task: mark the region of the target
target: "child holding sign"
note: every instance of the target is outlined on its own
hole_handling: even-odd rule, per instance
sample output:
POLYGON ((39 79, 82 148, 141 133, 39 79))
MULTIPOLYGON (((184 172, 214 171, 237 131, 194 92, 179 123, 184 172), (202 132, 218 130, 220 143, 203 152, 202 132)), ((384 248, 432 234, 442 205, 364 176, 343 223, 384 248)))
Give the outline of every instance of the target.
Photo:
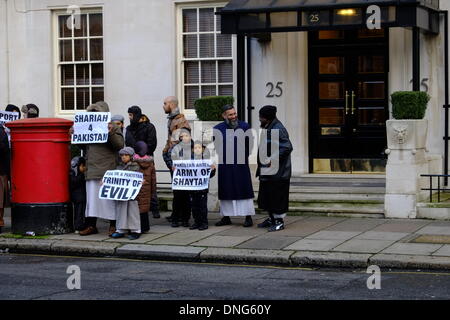
MULTIPOLYGON (((208 218, 207 220, 208 211, 207 204, 209 189, 205 189, 198 191, 191 191, 192 207, 192 214, 194 218, 194 224, 190 228, 191 231, 197 229, 201 231, 208 229, 208 218)), ((210 160, 210 154, 206 147, 201 144, 201 142, 196 141, 194 144, 192 156, 193 160, 210 160)), ((210 179, 215 176, 216 169, 213 164, 211 167, 210 179)))
MULTIPOLYGON (((112 234, 112 238, 121 238, 125 237, 125 233, 129 231, 128 239, 133 240, 139 239, 141 232, 140 213, 138 203, 136 200, 131 200, 127 201, 116 201, 116 222, 117 228, 116 232, 112 234)), ((130 147, 124 147, 119 153, 122 163, 116 168, 118 170, 139 172, 140 168, 133 160, 133 156, 135 155, 134 149, 130 147)))

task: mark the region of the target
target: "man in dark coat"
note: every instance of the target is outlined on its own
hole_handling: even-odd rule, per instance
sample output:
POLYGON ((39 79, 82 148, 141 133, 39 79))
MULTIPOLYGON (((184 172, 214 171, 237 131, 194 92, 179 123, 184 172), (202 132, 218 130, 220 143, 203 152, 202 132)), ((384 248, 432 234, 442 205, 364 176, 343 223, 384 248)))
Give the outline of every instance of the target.
POLYGON ((214 127, 214 142, 216 151, 219 155, 218 178, 218 189, 220 204, 220 212, 223 217, 215 226, 231 225, 231 216, 246 216, 244 227, 249 227, 253 226, 252 216, 256 214, 253 201, 254 197, 250 168, 248 159, 253 142, 253 137, 250 126, 245 122, 238 120, 236 110, 232 105, 228 105, 223 108, 223 114, 224 122, 214 127), (234 157, 228 153, 234 152, 234 157))
POLYGON ((291 155, 293 148, 287 130, 283 125, 276 117, 277 108, 273 106, 265 106, 260 111, 260 116, 261 128, 265 130, 261 135, 260 146, 258 156, 258 164, 257 175, 260 180, 260 184, 258 198, 258 204, 259 208, 269 213, 269 218, 257 226, 261 228, 269 228, 269 232, 284 230, 284 219, 288 211, 289 203, 289 193, 291 173, 291 155), (265 144, 265 152, 261 152, 262 148, 265 144))
MULTIPOLYGON (((127 147, 132 147, 135 151, 138 147, 138 142, 143 141, 147 146, 147 150, 146 155, 150 156, 153 160, 155 150, 157 146, 157 139, 156 128, 152 123, 148 122, 148 123, 141 120, 142 116, 142 111, 140 107, 136 106, 131 106, 128 110, 130 121, 130 125, 126 128, 126 132, 125 143, 127 147)), ((141 212, 141 226, 144 226, 142 232, 147 232, 149 229, 149 221, 148 212, 146 213, 141 212)), ((151 175, 156 178, 156 170, 154 165, 154 161, 152 161, 150 170, 152 171, 151 175)), ((153 214, 154 218, 160 218, 159 212, 154 210, 153 214)))

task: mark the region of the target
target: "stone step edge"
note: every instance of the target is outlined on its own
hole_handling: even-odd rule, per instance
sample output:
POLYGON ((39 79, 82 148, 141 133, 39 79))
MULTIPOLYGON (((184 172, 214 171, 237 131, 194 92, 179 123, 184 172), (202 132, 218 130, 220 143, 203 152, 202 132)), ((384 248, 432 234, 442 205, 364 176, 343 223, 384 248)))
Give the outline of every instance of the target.
POLYGON ((280 265, 290 267, 306 267, 365 268, 376 264, 379 268, 401 269, 444 270, 450 270, 450 257, 438 256, 405 255, 389 254, 372 254, 341 252, 313 252, 301 251, 244 249, 183 246, 108 243, 106 247, 96 242, 79 241, 16 239, 0 238, 0 255, 7 249, 10 254, 19 253, 44 253, 57 256, 87 256, 168 261, 181 261, 190 262, 244 264, 268 266, 273 265, 280 265), (163 251, 172 247, 172 251, 163 251))

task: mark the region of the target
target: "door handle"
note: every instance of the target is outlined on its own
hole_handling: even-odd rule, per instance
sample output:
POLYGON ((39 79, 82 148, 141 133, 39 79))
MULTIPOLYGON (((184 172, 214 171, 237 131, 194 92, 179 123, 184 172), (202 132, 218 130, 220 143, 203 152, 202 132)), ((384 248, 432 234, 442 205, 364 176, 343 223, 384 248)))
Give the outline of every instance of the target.
POLYGON ((355 96, 356 96, 353 90, 352 93, 352 106, 351 111, 353 116, 355 113, 356 108, 355 107, 355 96))
POLYGON ((345 96, 345 115, 348 115, 348 102, 349 94, 347 90, 346 89, 345 96))

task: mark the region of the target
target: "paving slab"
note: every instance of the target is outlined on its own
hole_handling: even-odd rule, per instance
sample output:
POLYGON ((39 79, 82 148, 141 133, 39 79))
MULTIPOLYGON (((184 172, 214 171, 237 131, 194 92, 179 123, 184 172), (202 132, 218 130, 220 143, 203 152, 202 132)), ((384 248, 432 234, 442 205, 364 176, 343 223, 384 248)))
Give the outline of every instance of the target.
POLYGON ((389 240, 398 241, 408 236, 409 234, 410 233, 392 232, 371 231, 367 231, 355 237, 355 239, 368 240, 389 240))
POLYGON ((371 231, 380 232, 393 232, 408 233, 412 233, 422 228, 430 223, 430 221, 416 220, 413 221, 409 220, 386 220, 386 222, 372 229, 371 231))
POLYGON ((188 245, 198 241, 211 235, 207 234, 209 233, 204 233, 200 231, 196 230, 186 230, 166 235, 155 240, 148 242, 150 244, 181 245, 188 245))
POLYGON ((331 240, 348 240, 360 234, 360 232, 337 231, 336 231, 320 231, 309 236, 305 239, 312 239, 331 240))
POLYGON ((450 235, 450 226, 426 226, 420 229, 421 230, 416 231, 417 234, 424 235, 450 235))
POLYGON ((52 240, 65 240, 86 241, 104 241, 110 239, 111 239, 108 235, 108 234, 101 233, 93 235, 85 236, 80 236, 79 234, 71 233, 72 234, 58 235, 50 236, 49 239, 52 240))
POLYGON ((363 232, 368 231, 375 228, 380 225, 384 224, 387 221, 383 219, 368 219, 352 218, 334 225, 327 228, 326 227, 326 231, 344 231, 363 232))
POLYGON ((439 250, 434 253, 433 252, 433 256, 443 256, 450 257, 450 245, 443 245, 439 250))
POLYGON ((273 264, 281 264, 285 265, 290 263, 289 257, 295 252, 293 251, 265 250, 239 249, 227 248, 209 248, 200 253, 201 260, 206 262, 210 261, 215 262, 248 263, 273 264))
POLYGON ((392 254, 418 255, 430 255, 442 247, 442 245, 436 244, 430 244, 408 243, 394 243, 393 245, 383 250, 381 253, 392 254))
POLYGON ((383 268, 413 269, 427 269, 450 270, 450 257, 425 256, 415 255, 406 255, 384 254, 378 254, 369 258, 369 265, 376 265, 383 268))
POLYGON ((126 237, 118 239, 114 239, 110 238, 104 242, 126 243, 137 243, 141 244, 149 242, 162 237, 166 235, 165 234, 159 233, 145 233, 147 234, 142 234, 139 239, 135 240, 130 240, 126 237))
POLYGON ((110 256, 115 254, 115 249, 121 245, 116 243, 98 242, 60 240, 53 244, 51 248, 51 252, 62 254, 70 254, 97 255, 106 255, 110 256))
POLYGON ((347 219, 343 218, 322 217, 310 217, 293 223, 286 226, 285 230, 277 232, 270 233, 267 235, 277 237, 278 235, 287 236, 291 236, 306 237, 319 231, 347 219))
POLYGON ((181 231, 182 230, 184 230, 184 228, 172 228, 167 222, 163 224, 153 225, 150 226, 150 232, 152 233, 156 233, 169 234, 181 231))
POLYGON ((368 240, 352 239, 334 248, 333 251, 349 252, 354 253, 377 253, 381 251, 392 244, 396 241, 386 240, 368 240))
POLYGON ((228 248, 237 246, 238 245, 253 238, 253 236, 220 236, 216 235, 218 236, 212 236, 197 242, 191 244, 195 246, 216 247, 228 247, 228 248))
POLYGON ((225 236, 253 236, 262 235, 268 233, 268 229, 257 228, 256 226, 249 228, 245 228, 241 226, 237 227, 238 226, 234 226, 231 228, 229 228, 216 234, 216 235, 225 236))
POLYGON ((329 251, 346 241, 344 240, 328 240, 308 239, 302 239, 284 248, 285 250, 308 251, 329 251))
POLYGON ((417 233, 416 236, 411 242, 417 243, 446 244, 450 244, 450 235, 423 235, 417 236, 417 233))
POLYGON ((344 267, 363 268, 367 267, 369 259, 371 256, 371 254, 344 253, 338 252, 296 252, 291 256, 291 260, 294 265, 318 266, 335 267, 344 267))
POLYGON ((300 237, 292 237, 284 236, 272 237, 263 235, 249 240, 237 246, 237 248, 250 249, 265 249, 280 250, 301 239, 300 237))
POLYGON ((180 259, 197 260, 201 252, 207 248, 187 246, 179 246, 157 245, 131 244, 127 244, 115 250, 118 256, 131 257, 151 258, 158 259, 180 259))

